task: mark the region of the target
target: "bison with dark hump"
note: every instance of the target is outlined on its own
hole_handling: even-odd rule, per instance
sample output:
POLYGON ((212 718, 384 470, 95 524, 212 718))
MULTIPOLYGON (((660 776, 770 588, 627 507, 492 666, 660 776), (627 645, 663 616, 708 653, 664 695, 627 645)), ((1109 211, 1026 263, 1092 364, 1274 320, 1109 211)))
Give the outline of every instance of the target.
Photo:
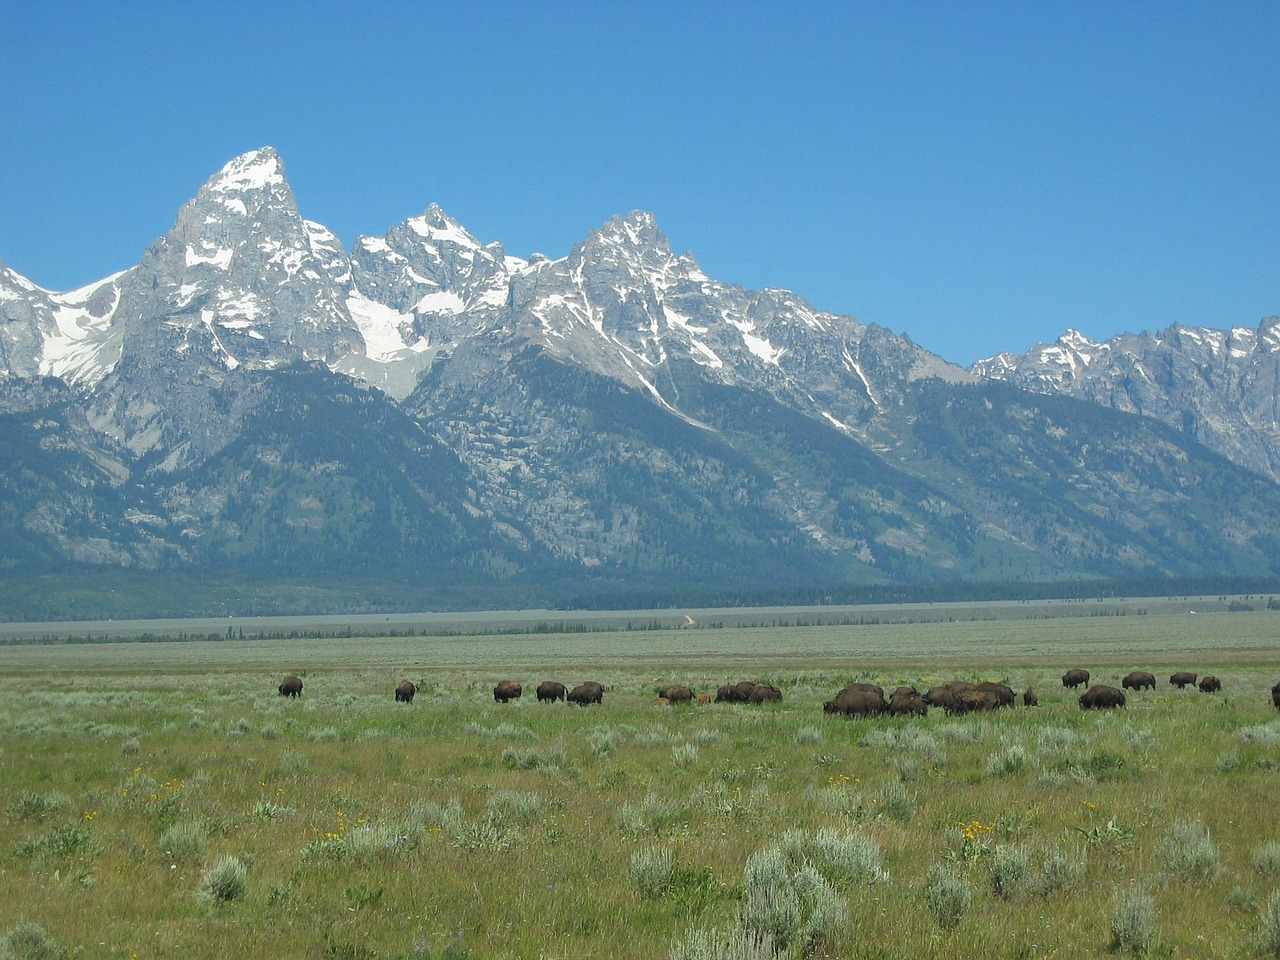
POLYGON ((585 707, 591 704, 602 704, 603 687, 600 683, 593 681, 587 681, 577 685, 567 694, 567 701, 585 707))
POLYGON ((1121 682, 1121 686, 1125 689, 1131 689, 1135 691, 1139 691, 1145 688, 1149 688, 1153 690, 1156 688, 1156 680, 1153 674, 1145 671, 1133 670, 1124 677, 1121 682))
POLYGON ((1220 691, 1222 686, 1220 681, 1216 676, 1210 675, 1206 675, 1199 681, 1199 688, 1201 692, 1210 693, 1214 693, 1220 691))
POLYGON ((411 703, 416 693, 416 685, 412 682, 408 680, 404 680, 395 688, 395 702, 411 703))
POLYGON ((783 698, 781 690, 776 686, 769 684, 754 684, 748 696, 748 703, 757 704, 776 702, 781 702, 783 698))
POLYGON ((1077 668, 1066 671, 1062 678, 1062 685, 1067 688, 1071 689, 1075 689, 1082 684, 1088 689, 1090 679, 1090 675, 1089 671, 1077 668))
POLYGON ((833 699, 824 703, 824 712, 830 714, 839 714, 847 717, 856 716, 874 716, 885 712, 888 708, 882 688, 874 684, 862 683, 850 683, 840 690, 833 699))
POLYGON ((1169 683, 1183 690, 1187 685, 1195 685, 1197 681, 1197 674, 1192 672, 1176 672, 1170 676, 1169 683))
POLYGON ((1034 686, 1029 685, 1024 691, 1022 695, 1024 706, 1029 707, 1035 707, 1038 703, 1038 694, 1034 686))
POLYGON ((1273 703, 1280 710, 1280 682, 1277 682, 1272 688, 1271 692, 1273 703))
POLYGON ((693 690, 689 686, 682 684, 672 684, 661 688, 656 691, 658 697, 666 699, 670 705, 674 705, 691 703, 694 696, 693 690))
POLYGON ((1126 699, 1123 691, 1112 686, 1099 684, 1093 687, 1080 696, 1079 700, 1081 709, 1111 709, 1125 706, 1126 699))
POLYGON ((304 685, 302 680, 295 676, 290 675, 285 677, 278 688, 279 694, 283 696, 294 697, 300 696, 303 690, 304 685))
POLYGON ((997 709, 1001 706, 1000 698, 994 691, 975 688, 961 691, 955 695, 947 712, 954 715, 976 712, 985 712, 997 709))
POLYGON ((544 681, 537 686, 536 690, 536 694, 538 702, 549 701, 553 702, 558 701, 564 701, 566 696, 566 688, 564 684, 556 681, 544 681))
POLYGON ((493 695, 495 702, 506 703, 513 699, 519 699, 522 694, 522 684, 511 680, 501 680, 495 687, 493 691, 493 695))
POLYGON ((927 715, 928 706, 923 697, 914 686, 899 686, 890 697, 888 707, 888 712, 893 715, 922 716, 927 715))
POLYGON ((993 694, 997 699, 997 707, 1013 706, 1017 695, 1008 685, 990 681, 984 681, 976 685, 976 690, 993 694))

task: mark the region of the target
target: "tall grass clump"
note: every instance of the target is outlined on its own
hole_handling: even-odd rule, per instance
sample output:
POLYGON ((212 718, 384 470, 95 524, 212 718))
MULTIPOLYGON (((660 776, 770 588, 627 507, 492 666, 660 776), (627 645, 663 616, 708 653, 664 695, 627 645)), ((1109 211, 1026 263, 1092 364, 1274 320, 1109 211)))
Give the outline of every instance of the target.
POLYGON ((1158 853, 1173 874, 1180 879, 1192 882, 1201 882, 1210 878, 1220 870, 1220 861, 1217 847, 1206 828, 1198 821, 1179 819, 1174 822, 1170 835, 1159 844, 1158 853))
POLYGON ((1016 774, 1024 772, 1028 766, 1028 760, 1025 748, 1020 745, 1015 744, 1006 747, 1002 750, 990 756, 986 768, 986 775, 991 776, 998 776, 1016 774))
POLYGON ((698 745, 692 743, 681 743, 671 747, 672 763, 675 768, 681 770, 689 769, 697 764, 699 753, 698 745))
POLYGON ((930 866, 926 874, 923 894, 926 907, 942 929, 953 929, 958 925, 970 908, 972 901, 972 891, 963 875, 943 864, 935 863, 930 866))
POLYGON ((1280 889, 1276 889, 1270 896, 1264 909, 1261 914, 1257 931, 1256 949, 1262 956, 1272 958, 1280 958, 1280 889))
POLYGON ((786 831, 778 845, 793 866, 806 864, 814 867, 826 878, 836 881, 866 883, 887 882, 889 878, 882 865, 883 857, 881 848, 873 839, 860 833, 827 828, 812 830, 793 828, 786 831))
POLYGON ((877 792, 873 802, 883 814, 897 821, 908 821, 914 815, 917 803, 916 795, 912 792, 899 780, 890 780, 883 783, 877 792))
POLYGON ((672 947, 669 956, 671 960, 776 960, 777 956, 771 944, 740 927, 733 927, 727 930, 691 928, 672 947))
POLYGON ((1110 924, 1111 936, 1110 948, 1115 951, 1138 953, 1148 949, 1155 941, 1157 934, 1154 899, 1145 890, 1137 888, 1117 891, 1113 900, 1110 924))
POLYGON ((207 849, 207 838, 205 830, 201 824, 191 821, 183 821, 171 825, 162 832, 158 841, 158 848, 173 862, 190 863, 203 860, 207 849))
POLYGON ((247 884, 247 870, 238 857, 224 854, 220 856, 210 868, 203 873, 196 896, 200 901, 207 904, 227 903, 243 898, 247 884))
POLYGON ((751 936, 769 945, 778 953, 790 951, 809 956, 834 940, 847 918, 847 906, 833 885, 810 863, 794 869, 781 846, 770 846, 752 853, 748 858, 744 873, 744 892, 739 925, 751 936))
POLYGON ((1250 861, 1253 868, 1256 872, 1268 876, 1280 876, 1280 842, 1273 840, 1262 841, 1255 849, 1250 861))
POLYGON ((1030 853, 1024 844, 997 844, 992 852, 990 880, 992 891, 1003 899, 1010 899, 1025 889, 1030 866, 1030 853))
POLYGON ((643 899, 659 899, 671 885, 674 869, 673 853, 668 847, 652 847, 633 852, 630 859, 630 880, 643 899))
POLYGON ((30 791, 23 791, 6 807, 6 818, 10 820, 28 820, 43 821, 70 808, 70 799, 59 793, 42 794, 30 791))
POLYGON ((39 924, 32 922, 22 922, 14 926, 0 938, 0 960, 63 960, 67 955, 67 951, 39 924))

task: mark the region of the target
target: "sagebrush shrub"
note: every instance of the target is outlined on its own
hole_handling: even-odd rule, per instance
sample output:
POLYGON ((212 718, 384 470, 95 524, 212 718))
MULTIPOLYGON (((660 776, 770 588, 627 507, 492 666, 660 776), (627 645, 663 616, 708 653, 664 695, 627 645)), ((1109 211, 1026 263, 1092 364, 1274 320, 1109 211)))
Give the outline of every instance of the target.
POLYGON ((161 833, 158 843, 159 850, 172 861, 187 863, 203 860, 207 849, 207 837, 204 827, 197 822, 187 821, 172 824, 161 833))
POLYGON ((1113 950, 1137 953, 1147 949, 1155 940, 1157 933, 1154 899, 1145 890, 1134 888, 1126 890, 1118 890, 1114 898, 1111 915, 1111 946, 1113 950))
POLYGON ((1273 840, 1267 840, 1259 844, 1255 849, 1251 857, 1251 864, 1254 870, 1264 875, 1275 876, 1280 875, 1280 842, 1273 840))
POLYGON ((771 945, 776 952, 796 951, 807 956, 835 938, 847 915, 847 906, 833 886, 809 863, 794 870, 781 846, 771 846, 755 852, 748 857, 744 875, 744 892, 739 924, 748 934, 771 945))
POLYGON ((944 865, 934 863, 927 871, 924 889, 925 905, 941 928, 950 929, 956 927, 970 907, 972 900, 972 892, 963 875, 953 871, 944 865))
POLYGON ((242 862, 236 857, 224 854, 219 857, 212 867, 205 871, 201 879, 198 891, 198 898, 207 903, 225 903, 240 899, 244 895, 247 884, 247 871, 242 862))
POLYGON ((23 922, 16 925, 0 937, 0 960, 63 960, 67 955, 67 951, 39 924, 32 922, 23 922))
POLYGON ((674 859, 671 849, 663 847, 652 847, 632 853, 630 860, 630 881, 644 899, 656 899, 662 896, 671 885, 674 868, 674 859))
POLYGON ((777 955, 770 944, 739 926, 726 930, 691 928, 673 946, 670 953, 670 960, 776 960, 777 955))
POLYGON ((990 877, 992 890, 999 897, 1009 899, 1021 892, 1030 866, 1030 855, 1028 849, 1023 844, 999 844, 994 847, 991 859, 991 873, 990 877))
POLYGON ((1206 828, 1198 821, 1178 819, 1174 823, 1169 836, 1160 843, 1158 851, 1171 872, 1180 879, 1199 883, 1214 875, 1220 868, 1218 849, 1206 828))
POLYGON ((1273 891, 1268 900, 1267 905, 1261 913, 1258 926, 1256 947, 1259 953, 1265 957, 1280 958, 1280 889, 1273 891))

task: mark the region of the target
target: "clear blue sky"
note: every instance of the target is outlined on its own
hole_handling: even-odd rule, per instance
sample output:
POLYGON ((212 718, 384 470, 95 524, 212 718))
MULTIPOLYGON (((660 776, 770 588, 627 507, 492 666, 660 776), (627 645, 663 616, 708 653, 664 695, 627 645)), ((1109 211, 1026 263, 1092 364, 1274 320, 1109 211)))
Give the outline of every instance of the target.
POLYGON ((1176 323, 1247 327, 1280 310, 1280 2, 755 3, 751 2, 219 3, 7 1, 0 19, 0 259, 45 288, 70 289, 136 263, 147 243, 168 230, 180 205, 232 156, 266 144, 280 150, 303 215, 333 229, 348 247, 359 234, 377 234, 437 201, 483 242, 501 240, 511 254, 560 256, 614 213, 650 210, 678 252, 691 249, 709 275, 750 288, 786 286, 823 308, 886 326, 959 363, 1053 339, 1070 326, 1096 339, 1176 323))

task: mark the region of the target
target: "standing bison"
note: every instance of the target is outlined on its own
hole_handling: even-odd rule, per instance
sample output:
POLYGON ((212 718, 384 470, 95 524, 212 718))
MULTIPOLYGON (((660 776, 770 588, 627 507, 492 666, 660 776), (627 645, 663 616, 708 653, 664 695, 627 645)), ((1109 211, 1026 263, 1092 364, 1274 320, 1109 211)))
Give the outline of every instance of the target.
POLYGON ((920 693, 912 686, 900 686, 893 692, 888 705, 888 712, 893 715, 927 716, 928 705, 920 693))
POLYGON ((395 702, 412 703, 417 689, 415 684, 408 680, 404 680, 395 689, 395 702))
POLYGON ((1135 691, 1139 691, 1145 688, 1155 689, 1156 685, 1156 680, 1153 674, 1143 671, 1133 670, 1121 680, 1121 686, 1125 689, 1131 689, 1135 691))
POLYGON ((1072 669, 1063 674, 1062 681, 1062 685, 1067 688, 1075 690, 1082 683, 1088 690, 1090 678, 1089 671, 1082 669, 1072 669))
POLYGON ((603 687, 599 682, 589 681, 578 684, 567 694, 567 701, 585 707, 591 704, 602 704, 603 687))
POLYGON ((871 716, 883 713, 889 708, 881 687, 872 684, 851 683, 839 691, 833 699, 824 703, 824 712, 830 714, 839 714, 845 716, 871 716))
POLYGON ((285 677, 278 688, 279 694, 283 696, 296 697, 300 696, 303 690, 303 682, 300 678, 291 675, 285 677))
POLYGON ((1176 672, 1170 676, 1169 682, 1179 689, 1183 689, 1189 685, 1195 685, 1197 680, 1197 674, 1192 672, 1176 672))
POLYGON ((1109 709, 1123 707, 1126 702, 1126 697, 1122 690, 1106 685, 1097 685, 1079 696, 1081 710, 1094 709, 1109 709))
POLYGON ((1213 693, 1220 691, 1222 686, 1220 680, 1215 676, 1207 675, 1200 680, 1199 686, 1200 692, 1213 693))
POLYGON ((522 694, 522 684, 511 680, 502 680, 495 687, 493 691, 493 695, 495 702, 506 703, 513 699, 519 699, 522 694))
POLYGON ((657 696, 666 699, 670 705, 684 704, 692 702, 694 695, 691 688, 683 684, 672 684, 657 690, 657 696))
POLYGON ((748 702, 755 704, 774 702, 781 702, 783 698, 781 690, 774 685, 766 684, 755 684, 752 688, 748 696, 748 702))
POLYGON ((537 686, 536 691, 536 695, 538 702, 549 701, 553 702, 558 701, 564 701, 566 696, 566 688, 564 684, 556 681, 544 681, 537 686))
POLYGON ((1280 710, 1280 682, 1277 682, 1272 688, 1271 692, 1273 703, 1280 710))
POLYGON ((1035 707, 1038 703, 1038 694, 1034 686, 1029 685, 1024 691, 1022 695, 1023 702, 1025 707, 1035 707))

